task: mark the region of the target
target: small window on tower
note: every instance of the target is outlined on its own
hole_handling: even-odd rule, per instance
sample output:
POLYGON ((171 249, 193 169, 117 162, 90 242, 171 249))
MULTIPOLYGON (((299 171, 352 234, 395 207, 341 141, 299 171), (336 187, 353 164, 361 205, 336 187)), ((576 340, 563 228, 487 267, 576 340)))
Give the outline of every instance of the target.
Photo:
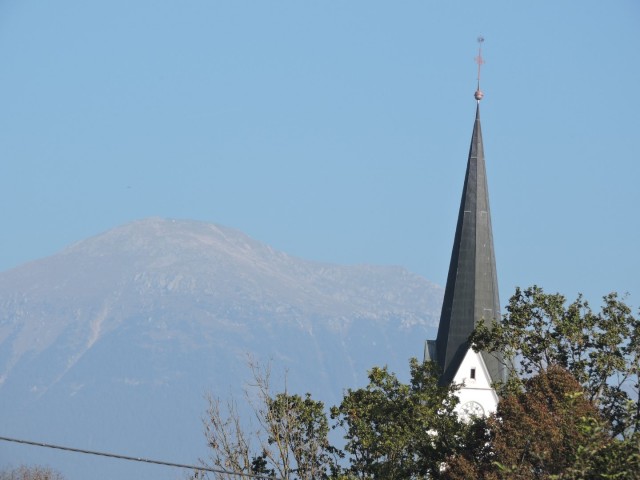
POLYGON ((471 368, 470 373, 470 379, 476 380, 476 370, 475 368, 471 368))

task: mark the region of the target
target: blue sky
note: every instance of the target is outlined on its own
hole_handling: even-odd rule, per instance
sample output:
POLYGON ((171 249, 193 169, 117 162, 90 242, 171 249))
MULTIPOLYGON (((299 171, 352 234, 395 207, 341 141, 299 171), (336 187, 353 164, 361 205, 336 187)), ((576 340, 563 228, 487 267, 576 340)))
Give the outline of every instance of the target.
POLYGON ((0 271, 55 253, 68 244, 136 219, 153 216, 193 219, 233 226, 276 248, 309 259, 347 264, 362 263, 401 265, 440 284, 445 283, 475 108, 476 36, 484 35, 483 101, 481 107, 502 304, 517 286, 535 284, 573 296, 580 290, 594 303, 609 290, 629 291, 631 304, 640 305, 640 230, 639 157, 636 146, 640 137, 640 4, 636 1, 529 2, 341 1, 87 0, 27 1, 0 1, 0 218, 0 271))

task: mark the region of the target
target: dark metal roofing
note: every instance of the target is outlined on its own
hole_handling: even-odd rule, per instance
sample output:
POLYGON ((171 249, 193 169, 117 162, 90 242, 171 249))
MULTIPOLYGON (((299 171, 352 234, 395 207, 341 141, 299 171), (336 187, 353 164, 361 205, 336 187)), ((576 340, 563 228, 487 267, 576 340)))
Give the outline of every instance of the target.
MULTIPOLYGON (((498 288, 487 182, 478 102, 467 167, 443 304, 434 353, 442 370, 440 384, 451 383, 466 353, 470 347, 468 339, 478 322, 496 320, 500 318, 498 288)), ((498 358, 483 351, 483 357, 493 382, 504 380, 505 370, 498 358)))

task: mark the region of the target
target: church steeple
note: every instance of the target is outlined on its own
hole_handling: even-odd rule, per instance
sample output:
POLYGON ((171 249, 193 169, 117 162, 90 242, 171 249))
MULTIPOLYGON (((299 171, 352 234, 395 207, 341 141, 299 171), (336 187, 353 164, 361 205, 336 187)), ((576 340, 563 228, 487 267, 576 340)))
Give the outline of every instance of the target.
MULTIPOLYGON (((437 337, 435 342, 428 342, 425 358, 437 361, 442 373, 440 379, 440 384, 448 384, 452 382, 470 348, 468 338, 479 322, 492 322, 500 319, 500 308, 493 239, 479 106, 483 95, 479 87, 479 77, 482 58, 479 54, 478 88, 475 94, 477 106, 456 230, 437 337)), ((483 351, 481 355, 491 382, 504 380, 505 370, 499 358, 483 351)))
MULTIPOLYGON (((500 308, 487 181, 480 118, 479 102, 478 102, 456 230, 436 343, 436 359, 442 370, 441 384, 451 383, 469 347, 468 338, 478 323, 499 320, 500 308)), ((489 354, 482 354, 493 381, 503 380, 503 369, 499 361, 489 354)))

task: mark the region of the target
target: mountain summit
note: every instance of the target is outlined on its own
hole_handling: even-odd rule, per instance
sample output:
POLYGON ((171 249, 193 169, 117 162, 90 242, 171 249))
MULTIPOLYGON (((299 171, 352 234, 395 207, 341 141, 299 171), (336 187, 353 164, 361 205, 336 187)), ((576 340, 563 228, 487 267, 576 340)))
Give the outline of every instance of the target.
MULTIPOLYGON (((229 228, 200 222, 152 218, 131 223, 77 243, 59 253, 0 274, 0 423, 6 434, 91 448, 122 451, 148 457, 167 457, 193 463, 202 441, 199 424, 205 405, 202 396, 207 390, 223 396, 230 390, 238 390, 247 378, 246 355, 272 362, 276 371, 288 371, 289 388, 335 402, 344 388, 364 384, 368 367, 387 363, 394 370, 406 369, 407 358, 420 355, 420 344, 432 332, 440 310, 442 289, 402 268, 363 265, 341 266, 309 261, 287 255, 229 228)), ((4 460, 6 447, 0 444, 0 460, 4 460)))

